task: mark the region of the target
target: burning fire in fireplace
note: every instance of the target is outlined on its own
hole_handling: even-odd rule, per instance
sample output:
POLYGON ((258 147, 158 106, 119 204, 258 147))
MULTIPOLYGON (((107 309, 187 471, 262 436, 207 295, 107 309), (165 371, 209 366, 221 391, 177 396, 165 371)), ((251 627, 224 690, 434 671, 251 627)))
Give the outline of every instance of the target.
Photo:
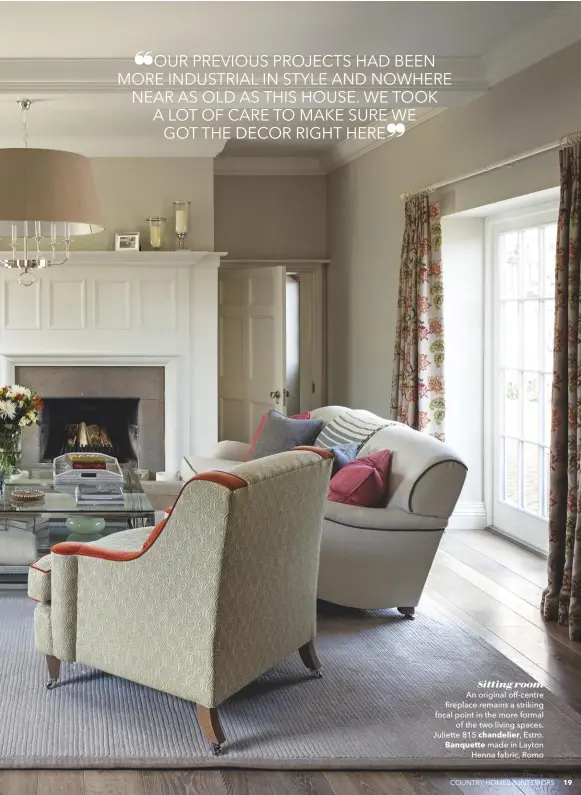
POLYGON ((76 452, 82 453, 89 452, 104 453, 118 458, 121 463, 137 462, 139 458, 139 398, 87 398, 80 396, 69 398, 45 398, 41 421, 41 461, 51 461, 55 456, 76 452))
POLYGON ((84 421, 77 424, 66 424, 67 440, 67 447, 71 449, 84 448, 112 448, 113 444, 106 428, 100 426, 96 424, 88 424, 84 421))

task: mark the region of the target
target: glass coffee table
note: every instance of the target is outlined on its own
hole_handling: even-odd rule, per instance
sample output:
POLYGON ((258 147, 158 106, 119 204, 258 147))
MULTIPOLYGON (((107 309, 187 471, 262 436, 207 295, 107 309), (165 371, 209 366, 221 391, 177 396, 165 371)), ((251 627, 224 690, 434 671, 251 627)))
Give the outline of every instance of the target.
POLYGON ((23 471, 29 475, 15 482, 6 483, 0 499, 0 586, 13 585, 17 587, 27 582, 28 565, 49 552, 51 547, 62 541, 91 541, 130 527, 154 525, 155 521, 154 509, 143 490, 136 470, 132 467, 121 467, 123 474, 123 504, 77 504, 74 486, 54 486, 52 464, 40 464, 23 471), (39 502, 15 505, 11 500, 12 491, 20 488, 33 488, 43 492, 44 498, 39 502))

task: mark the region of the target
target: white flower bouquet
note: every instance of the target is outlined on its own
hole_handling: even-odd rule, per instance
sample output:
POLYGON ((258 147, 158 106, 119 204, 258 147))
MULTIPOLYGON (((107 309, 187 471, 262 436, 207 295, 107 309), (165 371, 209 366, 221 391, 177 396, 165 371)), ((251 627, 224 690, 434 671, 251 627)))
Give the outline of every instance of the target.
POLYGON ((20 454, 20 442, 22 428, 38 423, 39 415, 43 405, 40 397, 24 386, 16 385, 8 385, 0 388, 0 473, 4 475, 12 474, 17 467, 20 454))

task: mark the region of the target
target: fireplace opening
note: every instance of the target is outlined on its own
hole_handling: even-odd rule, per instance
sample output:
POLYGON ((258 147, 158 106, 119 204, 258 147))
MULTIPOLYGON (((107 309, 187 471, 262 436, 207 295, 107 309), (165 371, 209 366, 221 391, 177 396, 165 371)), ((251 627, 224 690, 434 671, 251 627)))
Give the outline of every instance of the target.
POLYGON ((42 462, 50 462, 57 456, 69 452, 100 452, 115 456, 122 463, 138 462, 139 438, 138 413, 139 398, 45 398, 40 421, 40 445, 42 462))

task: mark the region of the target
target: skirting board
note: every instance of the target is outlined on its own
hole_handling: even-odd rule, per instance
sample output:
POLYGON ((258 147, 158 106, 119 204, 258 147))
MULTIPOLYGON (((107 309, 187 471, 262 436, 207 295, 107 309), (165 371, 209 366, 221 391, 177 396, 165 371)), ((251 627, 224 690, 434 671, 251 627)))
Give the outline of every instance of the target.
POLYGON ((484 502, 478 502, 460 501, 457 505, 448 523, 448 529, 484 529, 489 525, 486 510, 484 502))

